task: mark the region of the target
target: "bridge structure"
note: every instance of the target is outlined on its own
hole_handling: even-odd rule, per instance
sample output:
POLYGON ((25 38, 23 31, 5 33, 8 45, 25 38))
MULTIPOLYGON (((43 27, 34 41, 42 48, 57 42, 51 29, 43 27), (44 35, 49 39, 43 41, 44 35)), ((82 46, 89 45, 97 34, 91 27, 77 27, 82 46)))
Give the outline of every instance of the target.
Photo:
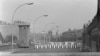
POLYGON ((82 51, 95 51, 93 50, 94 48, 96 52, 100 52, 100 0, 97 0, 97 13, 96 14, 92 20, 92 22, 90 22, 90 24, 85 28, 84 29, 83 34, 83 38, 82 41, 83 39, 82 43, 83 43, 82 51), (95 46, 97 48, 92 47, 95 46), (92 43, 95 42, 95 44, 92 43))

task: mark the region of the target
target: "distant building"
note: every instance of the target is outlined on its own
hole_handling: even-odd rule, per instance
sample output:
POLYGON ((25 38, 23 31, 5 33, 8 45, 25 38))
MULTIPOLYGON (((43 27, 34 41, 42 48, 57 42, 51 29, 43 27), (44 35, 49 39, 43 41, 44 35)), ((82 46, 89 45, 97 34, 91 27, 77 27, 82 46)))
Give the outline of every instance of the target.
POLYGON ((74 41, 80 38, 82 38, 83 29, 77 29, 75 30, 67 31, 63 33, 62 34, 61 38, 65 38, 62 40, 67 41, 74 41))

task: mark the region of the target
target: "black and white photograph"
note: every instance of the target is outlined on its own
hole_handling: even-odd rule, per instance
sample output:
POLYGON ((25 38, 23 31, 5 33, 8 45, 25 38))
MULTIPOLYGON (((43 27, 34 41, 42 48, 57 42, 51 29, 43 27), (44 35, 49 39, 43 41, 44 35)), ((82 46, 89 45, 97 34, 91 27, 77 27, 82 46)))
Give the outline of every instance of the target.
POLYGON ((100 17, 100 0, 0 0, 0 56, 100 56, 100 17))

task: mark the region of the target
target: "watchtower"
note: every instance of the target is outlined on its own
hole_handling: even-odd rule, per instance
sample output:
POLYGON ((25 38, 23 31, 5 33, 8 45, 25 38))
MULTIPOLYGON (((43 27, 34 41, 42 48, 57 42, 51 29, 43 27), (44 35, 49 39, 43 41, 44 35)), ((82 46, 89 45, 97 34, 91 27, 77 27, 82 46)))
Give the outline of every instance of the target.
POLYGON ((18 43, 18 47, 29 47, 29 36, 30 28, 30 24, 25 22, 23 23, 19 23, 17 24, 19 28, 19 38, 18 43))

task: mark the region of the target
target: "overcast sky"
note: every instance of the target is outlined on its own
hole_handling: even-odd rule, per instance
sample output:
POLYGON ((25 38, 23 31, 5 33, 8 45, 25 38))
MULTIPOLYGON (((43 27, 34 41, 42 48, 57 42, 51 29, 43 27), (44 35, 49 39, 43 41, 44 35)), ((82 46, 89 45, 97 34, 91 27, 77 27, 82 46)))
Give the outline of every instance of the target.
POLYGON ((41 32, 45 29, 46 32, 47 31, 51 29, 52 28, 57 25, 60 26, 59 29, 60 33, 61 32, 68 30, 69 28, 74 29, 74 28, 76 29, 80 29, 82 28, 84 23, 87 23, 90 19, 91 21, 96 13, 97 9, 96 6, 97 8, 97 0, 0 0, 0 20, 2 20, 7 22, 11 22, 11 19, 15 9, 20 5, 24 3, 26 3, 33 2, 34 4, 29 6, 29 5, 22 6, 20 9, 18 9, 14 17, 14 20, 22 20, 28 22, 30 22, 31 26, 31 31, 33 31, 33 24, 36 18, 37 19, 39 16, 47 14, 49 16, 47 17, 42 17, 36 22, 35 26, 36 32, 41 32), (50 23, 51 23, 53 22, 56 24, 50 25, 50 23), (49 25, 46 29, 45 28, 45 26, 48 24, 49 25))

